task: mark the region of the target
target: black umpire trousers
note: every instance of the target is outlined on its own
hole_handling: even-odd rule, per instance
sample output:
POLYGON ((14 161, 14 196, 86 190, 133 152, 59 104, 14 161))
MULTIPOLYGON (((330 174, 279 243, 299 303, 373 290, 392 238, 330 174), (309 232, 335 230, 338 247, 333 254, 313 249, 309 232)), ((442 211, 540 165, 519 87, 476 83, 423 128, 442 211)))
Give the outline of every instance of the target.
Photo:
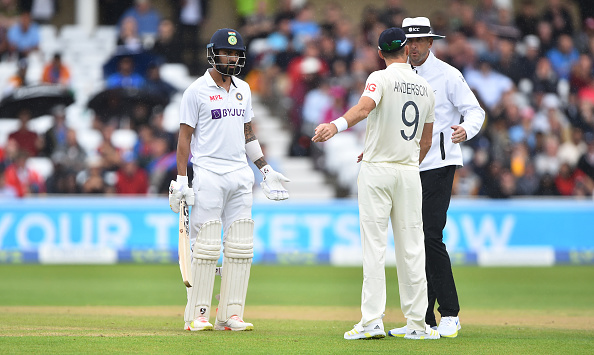
POLYGON ((420 173, 423 191, 423 198, 422 209, 425 240, 426 272, 428 287, 428 307, 426 315, 426 323, 431 326, 437 326, 434 310, 436 300, 439 305, 438 310, 442 317, 457 316, 460 310, 456 288, 451 267, 450 258, 443 240, 443 230, 446 224, 447 212, 450 202, 453 182, 456 166, 446 166, 440 168, 424 171, 420 173))

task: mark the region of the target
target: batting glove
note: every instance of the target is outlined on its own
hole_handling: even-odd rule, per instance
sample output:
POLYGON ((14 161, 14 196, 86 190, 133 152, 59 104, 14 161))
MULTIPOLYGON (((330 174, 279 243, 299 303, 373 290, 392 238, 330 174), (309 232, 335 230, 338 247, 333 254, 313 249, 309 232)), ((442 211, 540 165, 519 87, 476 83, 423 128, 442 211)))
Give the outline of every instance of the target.
POLYGON ((281 182, 290 182, 290 180, 280 173, 275 171, 269 164, 260 169, 264 177, 264 181, 261 182, 261 186, 264 193, 267 198, 271 200, 283 200, 288 199, 289 195, 287 190, 283 186, 281 182))
POLYGON ((179 213, 180 201, 184 198, 188 206, 194 205, 194 193, 193 189, 189 188, 188 183, 188 177, 177 175, 177 181, 171 181, 169 188, 169 201, 171 210, 176 213, 179 213))

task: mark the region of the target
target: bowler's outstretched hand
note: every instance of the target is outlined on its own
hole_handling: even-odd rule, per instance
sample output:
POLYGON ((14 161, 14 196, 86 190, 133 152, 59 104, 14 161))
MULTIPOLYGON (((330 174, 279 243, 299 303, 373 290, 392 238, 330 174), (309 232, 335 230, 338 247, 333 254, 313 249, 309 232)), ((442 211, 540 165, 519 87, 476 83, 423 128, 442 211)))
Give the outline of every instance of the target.
POLYGON ((331 123, 324 123, 317 126, 314 132, 315 134, 313 138, 312 136, 312 141, 315 142, 324 142, 328 140, 334 136, 338 131, 336 125, 331 123))

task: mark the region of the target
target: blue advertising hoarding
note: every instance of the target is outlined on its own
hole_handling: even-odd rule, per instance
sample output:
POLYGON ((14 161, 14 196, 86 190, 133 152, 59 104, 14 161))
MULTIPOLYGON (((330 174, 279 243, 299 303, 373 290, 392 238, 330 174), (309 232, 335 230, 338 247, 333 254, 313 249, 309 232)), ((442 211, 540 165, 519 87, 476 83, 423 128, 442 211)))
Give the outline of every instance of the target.
MULTIPOLYGON (((177 262, 178 218, 170 209, 166 198, 78 197, 74 198, 35 198, 19 200, 4 200, 0 207, 0 263, 42 262, 49 263, 177 262)), ((451 202, 444 238, 454 263, 488 265, 550 265, 556 263, 594 263, 594 201, 546 200, 455 200, 451 202)), ((318 201, 301 202, 291 201, 275 202, 259 201, 254 204, 253 217, 255 221, 254 244, 254 262, 299 264, 310 263, 330 263, 336 265, 361 265, 358 212, 356 200, 318 201)), ((387 264, 394 264, 393 241, 390 235, 386 260, 387 264)))

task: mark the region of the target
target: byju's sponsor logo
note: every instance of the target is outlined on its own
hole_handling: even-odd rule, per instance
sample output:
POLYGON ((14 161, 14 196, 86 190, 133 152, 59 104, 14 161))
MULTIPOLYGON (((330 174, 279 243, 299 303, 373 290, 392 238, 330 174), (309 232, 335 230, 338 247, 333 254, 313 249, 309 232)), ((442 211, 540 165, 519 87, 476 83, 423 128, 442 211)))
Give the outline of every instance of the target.
POLYGON ((213 109, 215 110, 211 110, 211 113, 212 119, 218 119, 230 116, 244 116, 245 112, 245 109, 213 109))

